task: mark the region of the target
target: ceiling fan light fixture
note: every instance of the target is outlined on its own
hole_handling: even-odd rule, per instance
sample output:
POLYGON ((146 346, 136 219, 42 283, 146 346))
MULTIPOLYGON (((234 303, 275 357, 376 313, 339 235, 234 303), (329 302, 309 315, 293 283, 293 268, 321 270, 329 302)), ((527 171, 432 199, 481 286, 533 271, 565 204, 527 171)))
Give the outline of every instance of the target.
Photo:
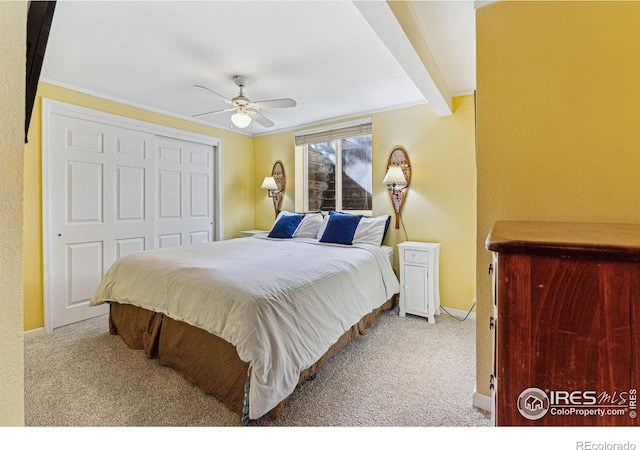
POLYGON ((241 76, 235 76, 234 81, 240 90, 238 95, 231 100, 206 87, 199 85, 194 86, 208 91, 217 97, 221 101, 232 106, 231 107, 202 113, 194 115, 193 117, 199 117, 213 114, 233 112, 231 118, 231 128, 243 129, 251 126, 254 120, 259 125, 266 128, 273 127, 275 124, 261 113, 262 110, 277 108, 289 108, 294 107, 298 104, 293 99, 285 98, 252 102, 245 96, 243 90, 245 83, 245 78, 241 76))
POLYGON ((231 120, 234 125, 239 128, 244 128, 248 127, 251 123, 252 120, 250 116, 245 112, 241 111, 238 111, 231 116, 231 120))

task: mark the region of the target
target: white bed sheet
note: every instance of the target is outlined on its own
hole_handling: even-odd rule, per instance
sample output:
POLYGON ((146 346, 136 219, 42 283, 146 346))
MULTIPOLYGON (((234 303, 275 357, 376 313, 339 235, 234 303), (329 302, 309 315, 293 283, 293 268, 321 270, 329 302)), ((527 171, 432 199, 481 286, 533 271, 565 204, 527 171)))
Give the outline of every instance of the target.
POLYGON ((267 413, 294 390, 301 372, 319 359, 344 332, 399 291, 399 282, 392 268, 391 247, 362 244, 347 246, 323 244, 311 239, 272 239, 256 236, 176 248, 151 250, 124 256, 115 262, 105 275, 90 305, 97 305, 110 301, 134 305, 158 312, 201 328, 226 340, 236 347, 239 357, 250 364, 252 372, 249 395, 249 418, 256 419, 267 413))

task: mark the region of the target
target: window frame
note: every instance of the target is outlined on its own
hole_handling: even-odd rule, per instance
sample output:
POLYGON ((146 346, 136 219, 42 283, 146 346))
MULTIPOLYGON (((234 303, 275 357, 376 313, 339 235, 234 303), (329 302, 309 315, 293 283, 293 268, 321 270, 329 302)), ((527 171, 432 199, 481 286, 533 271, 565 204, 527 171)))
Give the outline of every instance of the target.
MULTIPOLYGON (((339 138, 334 140, 324 142, 333 142, 335 150, 335 211, 343 211, 342 206, 343 197, 342 193, 343 181, 343 154, 342 142, 344 138, 339 138)), ((302 145, 303 163, 303 206, 304 210, 309 210, 308 176, 308 165, 309 157, 308 144, 302 145)), ((373 192, 371 192, 371 210, 351 210, 345 211, 351 214, 358 214, 366 216, 373 216, 373 192)), ((350 137, 372 136, 371 132, 350 137)), ((369 174, 371 181, 373 178, 373 164, 369 174)), ((373 153, 373 141, 370 148, 373 153)))
MULTIPOLYGON (((295 132, 295 180, 294 178, 295 192, 294 202, 296 211, 304 211, 308 210, 309 201, 308 194, 308 154, 307 147, 309 138, 313 139, 316 143, 333 141, 365 135, 371 135, 372 168, 371 169, 372 191, 373 189, 373 136, 372 117, 364 117, 362 118, 319 127, 302 129, 295 132)), ((360 214, 367 216, 373 216, 373 191, 372 194, 372 210, 350 210, 349 213, 360 214)), ((340 180, 340 206, 342 201, 342 177, 338 177, 340 180)), ((339 162, 341 171, 342 158, 340 154, 339 162)), ((336 171, 339 165, 336 164, 336 171)))

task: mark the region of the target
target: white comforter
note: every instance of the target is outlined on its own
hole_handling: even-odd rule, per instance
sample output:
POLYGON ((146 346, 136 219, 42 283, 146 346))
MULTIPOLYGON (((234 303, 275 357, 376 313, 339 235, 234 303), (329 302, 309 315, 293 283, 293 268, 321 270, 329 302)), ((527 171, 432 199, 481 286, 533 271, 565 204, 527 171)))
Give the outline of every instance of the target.
POLYGON ((242 360, 249 363, 252 371, 249 395, 249 417, 254 420, 265 414, 291 393, 296 386, 301 372, 319 359, 344 332, 399 291, 399 282, 392 269, 387 248, 366 244, 343 246, 319 243, 315 240, 301 239, 274 240, 263 237, 253 237, 228 240, 177 248, 151 250, 127 255, 117 260, 105 275, 90 305, 96 305, 111 301, 139 306, 207 330, 233 344, 242 360))

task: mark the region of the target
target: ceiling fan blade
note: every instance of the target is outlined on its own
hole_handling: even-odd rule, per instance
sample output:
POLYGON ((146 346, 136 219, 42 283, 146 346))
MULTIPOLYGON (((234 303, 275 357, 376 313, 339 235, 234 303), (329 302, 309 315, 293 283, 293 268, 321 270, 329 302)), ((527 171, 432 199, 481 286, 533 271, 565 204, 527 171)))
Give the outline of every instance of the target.
POLYGON ((227 112, 236 110, 235 106, 234 108, 229 108, 221 110, 212 111, 198 114, 191 116, 194 117, 199 117, 201 116, 214 114, 227 112))
POLYGON ((297 104, 295 100, 288 98, 281 99, 277 99, 264 101, 253 102, 250 106, 255 109, 261 110, 265 109, 280 108, 284 108, 295 107, 297 104))
POLYGON ((261 114, 255 111, 246 110, 247 114, 254 120, 259 124, 265 127, 269 128, 275 125, 272 121, 268 119, 261 114))
POLYGON ((229 99, 206 87, 198 85, 194 85, 194 87, 206 90, 212 93, 216 96, 222 101, 229 104, 232 104, 232 101, 229 99))

